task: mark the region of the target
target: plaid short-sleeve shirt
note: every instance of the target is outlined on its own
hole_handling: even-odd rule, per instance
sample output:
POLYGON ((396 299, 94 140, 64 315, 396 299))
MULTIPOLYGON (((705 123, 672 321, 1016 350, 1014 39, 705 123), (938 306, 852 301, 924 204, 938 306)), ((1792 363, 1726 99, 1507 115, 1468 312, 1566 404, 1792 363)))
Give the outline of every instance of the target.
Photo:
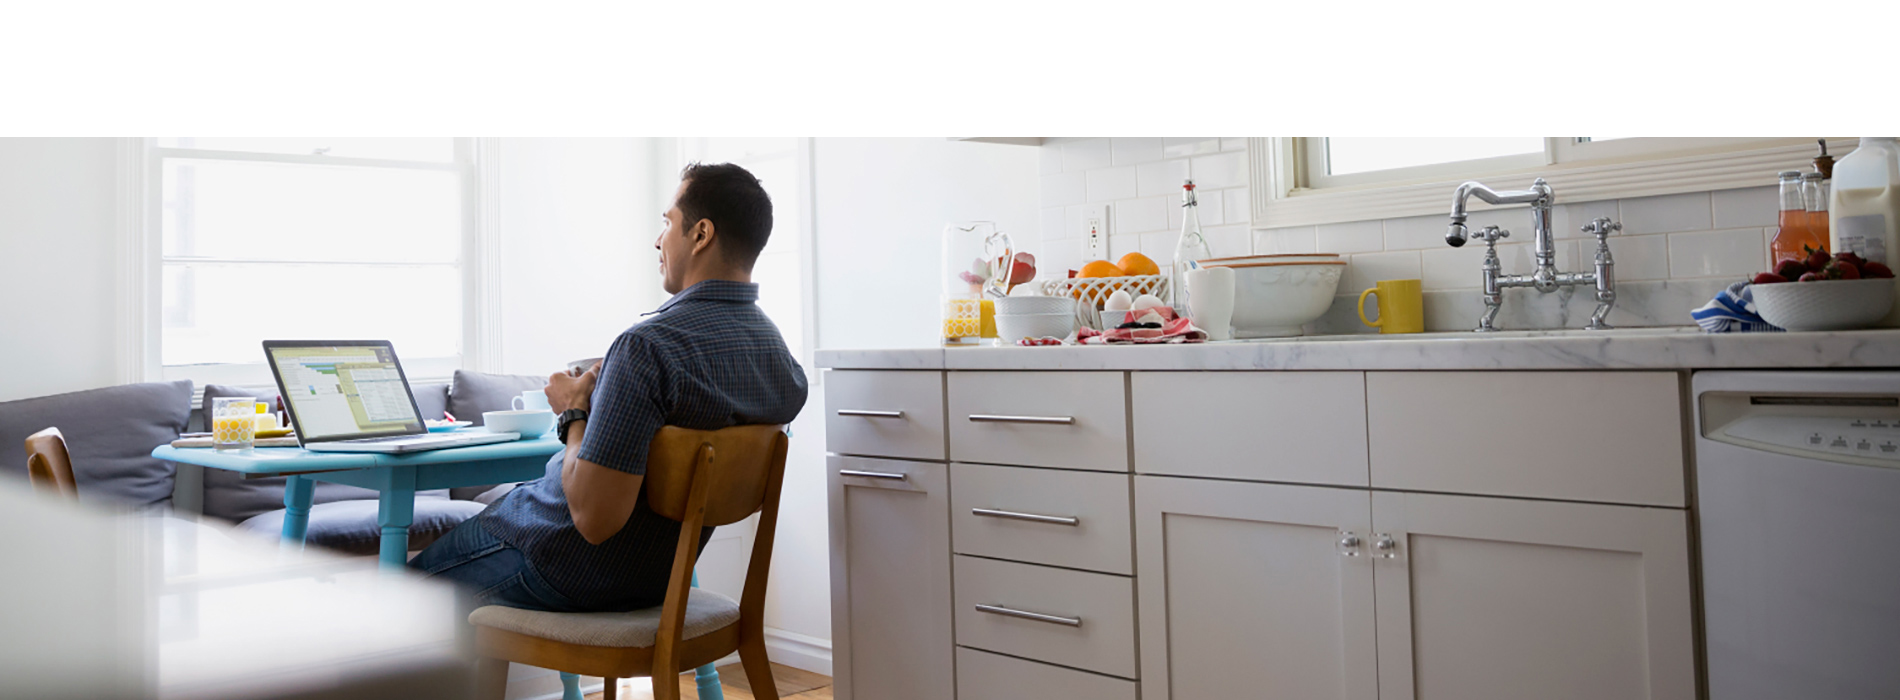
MULTIPOLYGON (((756 284, 712 280, 701 282, 669 299, 651 317, 619 335, 601 364, 579 457, 630 474, 644 474, 650 441, 663 425, 711 430, 743 424, 787 424, 801 411, 808 393, 807 377, 775 327, 756 304, 758 289, 756 284)), ((642 500, 622 530, 598 546, 587 543, 572 523, 560 478, 563 455, 555 455, 541 479, 521 485, 478 516, 491 535, 521 550, 534 570, 561 594, 589 609, 632 609, 659 604, 681 524, 653 513, 642 500)), ((712 528, 702 533, 702 545, 712 528)))

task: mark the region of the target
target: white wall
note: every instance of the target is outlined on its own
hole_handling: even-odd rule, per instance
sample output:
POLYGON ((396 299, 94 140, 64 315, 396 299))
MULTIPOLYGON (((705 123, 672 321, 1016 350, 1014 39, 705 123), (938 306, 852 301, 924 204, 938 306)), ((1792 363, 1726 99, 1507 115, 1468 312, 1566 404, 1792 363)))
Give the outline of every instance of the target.
POLYGON ((603 356, 614 338, 658 305, 662 297, 653 242, 662 208, 660 197, 670 197, 672 183, 656 183, 654 140, 626 138, 500 138, 498 193, 502 327, 500 372, 543 375, 562 369, 568 361, 603 356))
POLYGON ((114 385, 117 378, 117 293, 116 289, 117 139, 0 138, 0 401, 114 385))

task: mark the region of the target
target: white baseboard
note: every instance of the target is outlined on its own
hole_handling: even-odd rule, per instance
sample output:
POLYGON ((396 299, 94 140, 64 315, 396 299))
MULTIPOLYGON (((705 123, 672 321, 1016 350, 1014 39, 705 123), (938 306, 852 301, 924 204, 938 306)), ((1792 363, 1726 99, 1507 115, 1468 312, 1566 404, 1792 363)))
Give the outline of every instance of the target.
POLYGON ((765 635, 769 658, 774 662, 827 676, 832 676, 832 649, 830 640, 813 637, 766 626, 765 635))

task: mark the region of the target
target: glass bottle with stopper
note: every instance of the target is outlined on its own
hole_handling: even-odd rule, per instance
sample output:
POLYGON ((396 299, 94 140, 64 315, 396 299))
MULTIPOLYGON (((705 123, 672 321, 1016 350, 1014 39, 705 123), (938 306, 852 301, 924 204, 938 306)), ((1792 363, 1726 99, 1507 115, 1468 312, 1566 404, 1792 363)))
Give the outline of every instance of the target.
POLYGON ((1189 308, 1186 281, 1187 272, 1193 268, 1195 262, 1209 259, 1213 257, 1200 226, 1194 183, 1190 178, 1184 182, 1182 200, 1182 228, 1174 250, 1170 267, 1169 288, 1174 308, 1179 315, 1186 316, 1189 308))

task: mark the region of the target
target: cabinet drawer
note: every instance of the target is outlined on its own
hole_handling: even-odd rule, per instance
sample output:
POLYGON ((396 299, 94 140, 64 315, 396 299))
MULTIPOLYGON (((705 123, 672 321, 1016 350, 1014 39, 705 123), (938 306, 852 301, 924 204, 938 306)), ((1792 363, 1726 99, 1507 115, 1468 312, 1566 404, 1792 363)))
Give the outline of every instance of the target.
POLYGON ((951 372, 948 381, 950 459, 958 461, 1070 468, 1101 471, 1128 472, 1126 393, 1122 372, 951 372))
POLYGON ((1137 472, 1250 480, 1357 486, 1368 485, 1365 374, 1356 372, 1136 372, 1131 375, 1131 393, 1134 465, 1137 472))
POLYGON ((954 559, 955 636, 960 645, 1127 678, 1136 678, 1133 582, 1131 578, 963 556, 954 559))
POLYGON ((1130 477, 1122 474, 956 463, 951 466, 952 530, 956 553, 1132 575, 1131 512, 1130 477))
POLYGON ((826 375, 826 442, 829 450, 836 453, 938 460, 945 459, 945 450, 942 373, 933 371, 830 370, 826 375))
POLYGON ((1131 681, 959 647, 956 652, 957 668, 957 694, 960 700, 1048 700, 1052 698, 1085 698, 1089 700, 1137 700, 1136 683, 1131 681))
POLYGON ((1372 488, 1512 496, 1680 507, 1685 505, 1684 427, 1679 376, 1672 372, 1371 372, 1366 376, 1371 484, 1372 488))

